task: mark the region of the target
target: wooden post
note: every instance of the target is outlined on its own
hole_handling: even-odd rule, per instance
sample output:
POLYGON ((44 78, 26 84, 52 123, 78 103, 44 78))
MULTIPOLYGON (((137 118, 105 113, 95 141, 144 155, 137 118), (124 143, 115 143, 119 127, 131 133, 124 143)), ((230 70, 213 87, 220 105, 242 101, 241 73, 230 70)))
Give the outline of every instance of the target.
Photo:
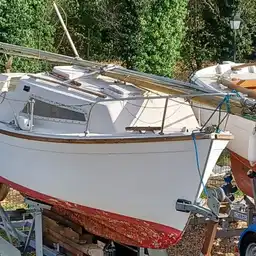
POLYGON ((13 60, 13 56, 11 56, 8 60, 6 64, 5 65, 5 73, 10 73, 12 65, 13 60))
POLYGON ((210 221, 207 224, 205 235, 205 239, 203 247, 201 253, 202 256, 211 256, 212 247, 213 247, 214 240, 216 236, 218 224, 218 222, 210 221))

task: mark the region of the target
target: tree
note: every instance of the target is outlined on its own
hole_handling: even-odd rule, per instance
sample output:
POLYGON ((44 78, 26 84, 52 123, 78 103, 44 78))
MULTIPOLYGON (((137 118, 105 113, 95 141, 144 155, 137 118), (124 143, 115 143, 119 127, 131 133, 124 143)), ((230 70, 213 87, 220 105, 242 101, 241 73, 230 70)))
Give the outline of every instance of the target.
POLYGON ((236 39, 237 51, 237 57, 238 61, 244 61, 251 52, 253 39, 256 27, 254 11, 256 7, 256 3, 248 0, 202 0, 190 0, 187 23, 188 29, 183 46, 183 59, 188 65, 192 71, 200 69, 205 62, 221 62, 225 60, 233 60, 233 32, 230 27, 230 21, 237 12, 240 12, 243 19, 240 29, 237 31, 238 35, 236 39))
POLYGON ((117 36, 116 34, 116 39, 118 39, 118 55, 120 56, 120 60, 123 62, 126 67, 132 69, 136 68, 136 59, 138 54, 139 48, 139 40, 141 35, 141 31, 140 16, 143 9, 146 5, 145 1, 127 0, 123 0, 118 7, 118 14, 117 19, 119 23, 118 26, 119 30, 117 36))
MULTIPOLYGON (((67 20, 68 28, 79 52, 83 58, 98 60, 107 60, 118 59, 119 50, 118 49, 120 22, 117 17, 119 14, 118 5, 119 7, 119 1, 109 0, 62 0, 61 5, 67 15, 67 20)), ((63 41, 61 40, 64 46, 60 48, 63 53, 72 54, 71 51, 65 36, 63 41)), ((59 41, 59 38, 62 38, 63 30, 60 26, 57 31, 56 41, 59 41)))
POLYGON ((138 69, 145 72, 168 76, 172 75, 173 68, 180 55, 181 46, 185 33, 185 19, 187 11, 187 0, 150 0, 143 10, 140 17, 141 30, 139 38, 139 44, 136 61, 136 65, 138 69))
MULTIPOLYGON (((0 24, 1 28, 0 35, 0 41, 18 45, 36 48, 50 51, 54 49, 53 45, 54 41, 54 26, 50 23, 50 19, 52 6, 51 1, 45 0, 46 1, 34 0, 0 0, 0 24)), ((22 58, 15 57, 13 63, 13 71, 26 72, 35 72, 46 68, 46 64, 44 62, 21 59, 22 58)), ((2 67, 7 59, 2 58, 2 67)))
MULTIPOLYGON (((134 0, 58 0, 57 3, 67 25, 69 31, 82 58, 91 59, 101 61, 120 61, 129 68, 162 75, 171 76, 173 67, 180 55, 181 43, 185 33, 184 19, 186 15, 187 5, 187 0, 142 0, 138 1, 134 0)), ((0 3, 0 24, 3 29, 0 33, 0 40, 4 42, 51 51, 56 51, 63 54, 74 55, 55 12, 53 12, 53 6, 50 0, 43 1, 37 0, 2 0, 0 3)), ((46 68, 40 61, 22 60, 19 58, 15 58, 14 65, 14 70, 35 72, 46 68)))
MULTIPOLYGON (((184 20, 187 8, 186 4, 187 0, 142 0, 138 1, 134 0, 77 0, 78 7, 75 15, 71 15, 68 19, 68 23, 82 57, 98 60, 112 60, 121 61, 126 67, 152 73, 170 76, 173 68, 180 54, 181 43, 185 33, 184 24, 184 20)), ((75 0, 68 0, 69 4, 75 0)), ((66 6, 67 9, 74 9, 66 6)))

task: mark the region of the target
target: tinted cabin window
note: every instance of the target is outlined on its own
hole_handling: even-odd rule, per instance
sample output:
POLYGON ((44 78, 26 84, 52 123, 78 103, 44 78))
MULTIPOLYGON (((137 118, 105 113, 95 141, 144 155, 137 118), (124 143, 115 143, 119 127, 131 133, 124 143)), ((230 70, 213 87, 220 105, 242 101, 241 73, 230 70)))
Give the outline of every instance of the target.
MULTIPOLYGON (((70 120, 81 121, 85 122, 85 117, 83 113, 78 112, 64 108, 44 102, 39 100, 35 100, 34 113, 34 115, 43 117, 61 119, 66 119, 70 120)), ((25 113, 30 113, 30 104, 28 103, 24 108, 22 112, 25 113)))

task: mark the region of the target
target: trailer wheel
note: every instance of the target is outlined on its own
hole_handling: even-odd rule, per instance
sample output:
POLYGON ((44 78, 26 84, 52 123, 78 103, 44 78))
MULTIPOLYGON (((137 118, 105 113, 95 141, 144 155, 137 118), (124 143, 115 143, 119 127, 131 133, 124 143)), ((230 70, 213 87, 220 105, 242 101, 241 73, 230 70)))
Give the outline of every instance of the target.
POLYGON ((256 255, 256 233, 251 232, 247 234, 246 234, 244 238, 242 239, 240 247, 240 256, 252 256, 256 255))

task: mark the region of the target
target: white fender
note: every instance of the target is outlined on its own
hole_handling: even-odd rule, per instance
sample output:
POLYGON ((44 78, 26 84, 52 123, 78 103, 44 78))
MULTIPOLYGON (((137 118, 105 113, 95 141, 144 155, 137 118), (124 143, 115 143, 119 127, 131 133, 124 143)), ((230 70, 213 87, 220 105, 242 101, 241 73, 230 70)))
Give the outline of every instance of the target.
POLYGON ((30 120, 26 117, 22 116, 18 116, 17 121, 20 128, 21 129, 27 131, 29 131, 31 128, 31 124, 30 120))

